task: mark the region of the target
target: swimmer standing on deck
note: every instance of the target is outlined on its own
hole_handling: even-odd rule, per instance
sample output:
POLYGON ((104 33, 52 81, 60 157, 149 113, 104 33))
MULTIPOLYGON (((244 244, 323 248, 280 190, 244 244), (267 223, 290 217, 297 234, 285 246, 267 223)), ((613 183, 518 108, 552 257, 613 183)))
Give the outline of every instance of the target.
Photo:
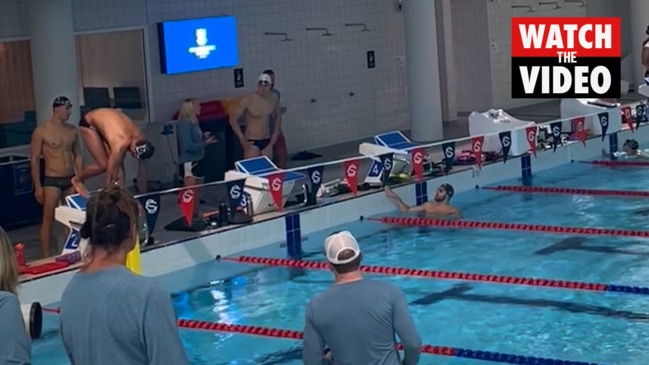
POLYGON ((319 365, 324 361, 340 364, 364 365, 369 364, 396 365, 416 365, 420 357, 421 340, 407 305, 404 295, 399 288, 392 283, 364 278, 360 269, 362 258, 361 250, 355 237, 347 230, 329 235, 324 242, 325 255, 335 279, 335 284, 312 300, 306 308, 303 346, 303 364, 308 365, 319 365), (402 342, 405 357, 401 359, 395 347, 396 335, 402 342), (323 357, 326 345, 331 350, 323 357))
POLYGON ((403 212, 422 212, 429 216, 442 217, 449 217, 453 219, 457 219, 461 218, 461 213, 459 209, 449 204, 450 200, 454 194, 454 189, 449 183, 444 183, 438 187, 434 197, 434 201, 429 201, 417 206, 411 207, 405 204, 396 193, 387 186, 385 188, 386 196, 403 212))
POLYGON ((282 114, 280 110, 280 106, 278 95, 271 91, 272 80, 270 75, 265 74, 261 74, 258 79, 258 90, 242 98, 234 114, 230 117, 229 122, 233 131, 238 138, 243 149, 245 159, 252 158, 264 155, 271 159, 273 158, 273 148, 280 135, 282 114), (244 116, 245 124, 245 133, 243 133, 237 121, 244 116), (273 130, 270 130, 270 121, 272 115, 274 119, 273 130))
POLYGON ((120 111, 109 108, 99 108, 89 112, 82 117, 79 123, 79 133, 94 160, 92 164, 88 165, 71 180, 77 192, 82 196, 89 197, 89 193, 83 182, 90 178, 106 172, 106 187, 116 184, 121 187, 125 187, 123 162, 126 153, 130 152, 133 157, 143 161, 148 159, 155 153, 155 148, 150 142, 146 141, 143 134, 130 118, 120 111))
POLYGON ((52 238, 52 229, 55 218, 54 213, 57 206, 62 203, 65 196, 75 193, 71 181, 75 173, 80 173, 83 167, 83 161, 79 143, 79 138, 75 127, 67 123, 72 112, 72 103, 66 96, 58 96, 53 103, 53 114, 49 121, 37 127, 32 134, 30 146, 30 167, 35 197, 38 202, 43 206, 43 216, 39 235, 42 257, 49 257, 52 238), (42 156, 45 176, 41 179, 40 173, 42 156))

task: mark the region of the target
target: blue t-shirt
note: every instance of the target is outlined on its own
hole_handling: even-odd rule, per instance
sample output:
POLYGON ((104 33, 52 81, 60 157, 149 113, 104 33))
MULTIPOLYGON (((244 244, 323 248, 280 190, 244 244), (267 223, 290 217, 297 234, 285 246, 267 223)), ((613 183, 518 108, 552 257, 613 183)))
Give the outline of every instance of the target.
POLYGON ((182 165, 187 162, 196 162, 201 160, 204 156, 205 144, 203 141, 202 131, 198 123, 182 120, 177 122, 176 126, 178 142, 178 164, 182 165))
POLYGON ((23 319, 19 300, 14 294, 0 290, 0 364, 23 365, 27 365, 31 364, 31 345, 23 319))
POLYGON ((154 279, 137 275, 122 266, 91 273, 76 273, 63 292, 61 300, 60 329, 63 344, 72 365, 113 365, 118 364, 141 365, 185 365, 189 363, 179 336, 176 317, 170 293, 154 279))
POLYGON ((335 365, 359 365, 363 364, 382 365, 416 365, 420 356, 421 339, 417 332, 414 322, 408 310, 404 295, 398 287, 387 282, 364 279, 359 281, 334 285, 311 301, 306 309, 303 348, 303 360, 305 365, 320 365, 325 346, 329 346, 335 365), (404 345, 404 358, 402 363, 395 347, 395 333, 404 345))

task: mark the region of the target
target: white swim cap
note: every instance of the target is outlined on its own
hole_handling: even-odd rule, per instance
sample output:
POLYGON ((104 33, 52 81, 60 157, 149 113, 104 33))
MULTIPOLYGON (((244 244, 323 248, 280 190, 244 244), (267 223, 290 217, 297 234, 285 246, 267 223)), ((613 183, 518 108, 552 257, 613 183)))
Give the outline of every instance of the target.
POLYGON ((258 81, 259 83, 264 82, 269 83, 267 84, 272 84, 272 80, 270 76, 267 74, 263 73, 259 76, 258 81))

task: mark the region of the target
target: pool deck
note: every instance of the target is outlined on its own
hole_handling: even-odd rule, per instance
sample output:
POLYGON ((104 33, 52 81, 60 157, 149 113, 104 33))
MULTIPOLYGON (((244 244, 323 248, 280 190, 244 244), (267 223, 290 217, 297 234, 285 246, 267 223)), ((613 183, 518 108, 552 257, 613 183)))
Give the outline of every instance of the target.
MULTIPOLYGON (((235 225, 199 232, 191 232, 169 231, 164 229, 165 225, 182 217, 177 205, 177 195, 161 196, 161 208, 153 235, 156 243, 150 246, 141 248, 143 252, 155 248, 162 247, 201 236, 209 235, 221 231, 232 229, 240 226, 235 225)), ((358 145, 368 140, 360 140, 311 151, 322 155, 322 157, 306 161, 289 161, 289 167, 294 168, 358 156, 358 145)), ((545 103, 506 110, 510 114, 516 118, 523 120, 531 120, 541 123, 560 118, 559 101, 551 101, 545 103)), ((38 240, 38 226, 34 225, 9 231, 8 233, 13 241, 23 243, 25 247, 25 256, 28 263, 37 264, 53 261, 53 258, 40 259, 40 252, 38 240)), ((221 184, 202 189, 200 196, 206 203, 199 206, 199 212, 203 213, 216 210, 221 201, 227 201, 225 185, 221 184)), ((468 119, 460 116, 457 120, 444 122, 444 139, 454 139, 469 136, 468 129, 468 119)), ((342 166, 336 165, 324 168, 323 181, 327 182, 344 176, 342 166)), ((276 218, 290 212, 305 209, 299 206, 287 208, 282 212, 274 212, 255 216, 254 221, 258 222, 276 218)), ((22 280, 29 281, 39 277, 52 275, 76 267, 72 266, 58 271, 49 272, 39 276, 23 275, 22 280)), ((644 99, 636 94, 630 94, 619 100, 624 104, 644 99)), ((351 194, 344 194, 335 197, 326 199, 326 204, 351 198, 351 194)), ((58 246, 52 248, 52 254, 59 254, 63 241, 62 235, 59 233, 58 246)), ((470 149, 470 141, 456 145, 457 151, 470 149)), ((371 162, 367 159, 361 159, 361 171, 367 171, 371 162)), ((441 151, 436 151, 431 154, 435 161, 439 161, 443 158, 441 151)), ((471 169, 473 166, 454 166, 453 172, 471 169)), ((375 193, 378 189, 371 189, 367 191, 359 191, 358 195, 375 193)), ((409 130, 403 133, 409 136, 409 130)))

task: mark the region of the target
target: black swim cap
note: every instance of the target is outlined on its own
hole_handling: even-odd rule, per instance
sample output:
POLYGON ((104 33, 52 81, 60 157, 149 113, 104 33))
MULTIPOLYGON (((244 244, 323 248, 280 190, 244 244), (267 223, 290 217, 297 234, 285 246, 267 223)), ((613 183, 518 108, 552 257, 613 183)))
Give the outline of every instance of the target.
POLYGON ((155 147, 148 141, 139 141, 136 143, 135 152, 135 157, 141 160, 146 160, 152 157, 155 151, 155 147))
POLYGON ((444 189, 449 199, 454 195, 454 190, 453 186, 447 183, 445 183, 439 186, 443 189, 444 189))
POLYGON ((634 139, 627 139, 624 144, 625 145, 630 148, 634 150, 637 150, 639 147, 639 143, 634 139))
POLYGON ((63 96, 59 96, 53 100, 53 108, 58 108, 56 107, 62 106, 71 107, 72 105, 71 101, 67 97, 63 96))

